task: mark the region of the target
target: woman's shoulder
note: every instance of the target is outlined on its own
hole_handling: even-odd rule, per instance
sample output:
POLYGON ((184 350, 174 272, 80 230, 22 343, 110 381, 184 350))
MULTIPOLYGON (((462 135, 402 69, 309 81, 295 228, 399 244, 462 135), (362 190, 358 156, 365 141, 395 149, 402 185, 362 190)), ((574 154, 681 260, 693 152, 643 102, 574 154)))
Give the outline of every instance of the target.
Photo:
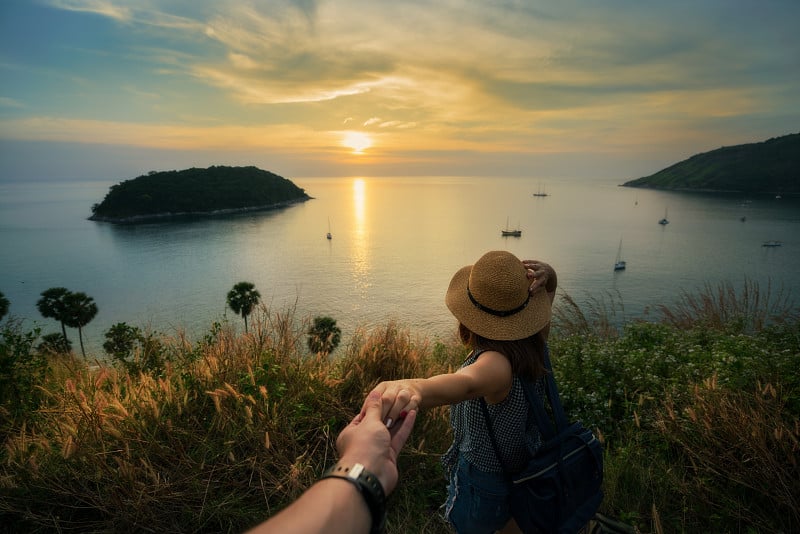
POLYGON ((488 370, 490 369, 492 375, 496 370, 504 374, 513 374, 511 364, 507 357, 498 351, 486 349, 475 349, 468 357, 462 365, 462 368, 473 365, 477 363, 479 367, 484 367, 488 370))
POLYGON ((486 349, 481 349, 473 352, 472 359, 472 363, 474 363, 480 359, 484 361, 490 360, 498 362, 503 362, 508 363, 510 369, 510 363, 507 357, 500 352, 494 350, 486 349))

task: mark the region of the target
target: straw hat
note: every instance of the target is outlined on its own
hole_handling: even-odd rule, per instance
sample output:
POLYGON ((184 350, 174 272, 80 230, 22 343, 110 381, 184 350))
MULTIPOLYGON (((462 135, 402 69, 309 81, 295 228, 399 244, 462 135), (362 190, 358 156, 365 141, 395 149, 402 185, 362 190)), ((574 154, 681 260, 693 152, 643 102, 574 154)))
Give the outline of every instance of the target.
POLYGON ((544 328, 551 319, 551 303, 546 291, 542 290, 530 295, 529 288, 531 283, 526 276, 526 270, 518 258, 506 251, 491 251, 482 256, 474 265, 461 268, 452 278, 446 296, 446 305, 457 319, 473 332, 485 338, 495 340, 517 340, 527 338, 544 328))

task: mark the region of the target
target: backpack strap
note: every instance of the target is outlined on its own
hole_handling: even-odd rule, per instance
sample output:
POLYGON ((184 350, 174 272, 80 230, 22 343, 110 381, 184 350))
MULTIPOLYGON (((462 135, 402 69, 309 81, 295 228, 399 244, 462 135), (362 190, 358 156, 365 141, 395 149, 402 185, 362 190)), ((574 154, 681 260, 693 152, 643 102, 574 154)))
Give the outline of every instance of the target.
POLYGON ((532 383, 527 381, 522 382, 524 392, 536 421, 537 426, 545 442, 557 435, 568 426, 568 421, 561 403, 549 356, 549 348, 545 344, 544 359, 546 372, 545 381, 545 395, 551 406, 555 423, 555 427, 545 408, 544 399, 536 391, 532 383))
MULTIPOLYGON (((542 436, 544 442, 552 439, 569 425, 559 396, 557 386, 553 375, 548 346, 545 343, 544 360, 546 372, 545 381, 545 393, 552 409, 555 422, 555 428, 553 421, 547 413, 542 396, 537 393, 532 382, 525 380, 521 380, 524 394, 528 403, 529 409, 542 436)), ((480 402, 489 435, 495 454, 505 473, 511 473, 506 464, 498 446, 485 398, 481 397, 480 402)))

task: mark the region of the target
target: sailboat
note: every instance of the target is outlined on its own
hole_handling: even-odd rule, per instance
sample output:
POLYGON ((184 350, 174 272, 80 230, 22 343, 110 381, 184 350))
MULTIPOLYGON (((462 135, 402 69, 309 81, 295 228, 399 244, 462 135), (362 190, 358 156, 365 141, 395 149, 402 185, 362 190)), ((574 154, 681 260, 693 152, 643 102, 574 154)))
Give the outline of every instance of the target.
POLYGON ((547 197, 548 195, 540 184, 539 183, 539 188, 537 192, 532 194, 535 197, 547 197))
POLYGON ((665 208, 665 212, 664 216, 659 222, 660 225, 665 225, 669 224, 669 220, 667 218, 667 208, 665 208))
POLYGON ((622 246, 622 238, 620 241, 618 251, 616 259, 614 266, 614 271, 618 271, 625 270, 626 266, 626 261, 622 260, 621 252, 622 246))
POLYGON ((501 235, 504 236, 520 237, 521 235, 521 229, 518 228, 513 230, 509 228, 508 224, 508 220, 507 218, 506 228, 503 230, 501 230, 501 235))
POLYGON ((330 220, 328 217, 328 231, 326 235, 327 240, 331 240, 332 238, 332 234, 330 228, 330 220))

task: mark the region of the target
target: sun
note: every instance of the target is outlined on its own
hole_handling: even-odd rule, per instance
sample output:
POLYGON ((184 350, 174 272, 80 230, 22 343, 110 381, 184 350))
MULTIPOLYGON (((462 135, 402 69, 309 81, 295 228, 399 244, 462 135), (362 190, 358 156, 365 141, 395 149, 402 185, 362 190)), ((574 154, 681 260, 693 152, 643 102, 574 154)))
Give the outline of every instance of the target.
POLYGON ((353 131, 346 132, 342 140, 342 145, 352 149, 354 154, 362 154, 367 149, 372 146, 372 139, 365 133, 353 131))

